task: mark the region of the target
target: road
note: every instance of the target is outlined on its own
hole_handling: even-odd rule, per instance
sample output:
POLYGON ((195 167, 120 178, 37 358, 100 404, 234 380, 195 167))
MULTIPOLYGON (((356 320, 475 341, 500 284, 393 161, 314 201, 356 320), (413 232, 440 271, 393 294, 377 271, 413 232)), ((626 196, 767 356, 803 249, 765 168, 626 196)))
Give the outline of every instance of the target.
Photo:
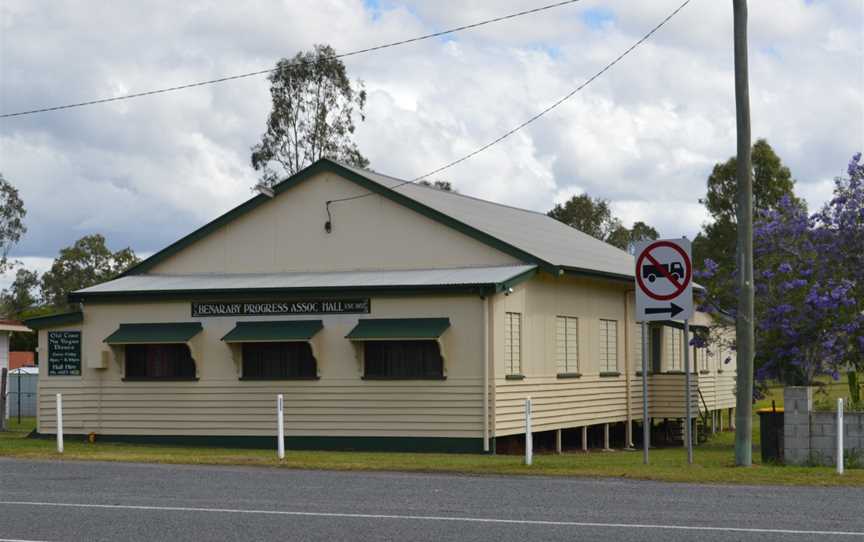
POLYGON ((355 541, 360 540, 444 540, 535 541, 558 540, 673 541, 681 540, 732 541, 864 540, 864 488, 803 488, 687 485, 610 479, 300 471, 280 469, 154 465, 122 463, 29 461, 0 458, 0 540, 54 541, 263 540, 355 541))

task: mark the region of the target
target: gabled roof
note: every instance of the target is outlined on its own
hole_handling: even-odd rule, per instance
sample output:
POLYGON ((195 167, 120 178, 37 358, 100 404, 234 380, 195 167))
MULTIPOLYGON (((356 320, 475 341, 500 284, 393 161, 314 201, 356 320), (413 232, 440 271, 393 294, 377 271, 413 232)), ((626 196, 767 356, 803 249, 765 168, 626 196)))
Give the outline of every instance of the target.
MULTIPOLYGON (((489 245, 526 263, 535 264, 549 273, 570 272, 632 281, 634 260, 628 253, 579 231, 541 213, 503 205, 456 193, 443 191, 328 160, 322 159, 273 187, 277 197, 303 181, 321 172, 332 172, 367 189, 489 245)), ((258 195, 148 258, 126 272, 124 276, 146 273, 160 262, 231 221, 269 201, 268 196, 258 195)), ((332 208, 338 214, 338 204, 332 208)))

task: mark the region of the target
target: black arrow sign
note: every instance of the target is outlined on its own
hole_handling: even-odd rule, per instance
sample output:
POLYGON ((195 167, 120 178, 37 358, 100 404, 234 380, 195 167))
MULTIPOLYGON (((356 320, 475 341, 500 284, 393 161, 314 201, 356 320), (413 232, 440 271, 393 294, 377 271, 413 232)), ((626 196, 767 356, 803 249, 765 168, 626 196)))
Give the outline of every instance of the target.
POLYGON ((685 309, 679 306, 674 303, 670 303, 670 307, 657 308, 659 307, 649 308, 645 308, 645 314, 656 314, 669 313, 671 318, 675 318, 674 317, 685 309))

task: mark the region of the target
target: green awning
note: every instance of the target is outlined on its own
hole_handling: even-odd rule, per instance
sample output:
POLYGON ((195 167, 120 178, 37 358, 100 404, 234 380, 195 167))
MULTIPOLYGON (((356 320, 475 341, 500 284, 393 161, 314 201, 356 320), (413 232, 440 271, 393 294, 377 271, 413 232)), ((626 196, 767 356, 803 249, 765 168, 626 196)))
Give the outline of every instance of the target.
POLYGON ((362 319, 358 323, 346 337, 352 340, 406 339, 438 339, 450 326, 449 318, 404 318, 402 319, 362 319))
POLYGON ((200 322, 184 322, 180 323, 156 323, 120 324, 119 328, 105 339, 104 342, 112 345, 150 343, 184 343, 188 341, 203 329, 200 322))
POLYGON ((238 322, 232 330, 221 339, 226 342, 259 342, 296 341, 307 341, 323 328, 323 322, 319 320, 288 320, 284 321, 264 321, 238 322))

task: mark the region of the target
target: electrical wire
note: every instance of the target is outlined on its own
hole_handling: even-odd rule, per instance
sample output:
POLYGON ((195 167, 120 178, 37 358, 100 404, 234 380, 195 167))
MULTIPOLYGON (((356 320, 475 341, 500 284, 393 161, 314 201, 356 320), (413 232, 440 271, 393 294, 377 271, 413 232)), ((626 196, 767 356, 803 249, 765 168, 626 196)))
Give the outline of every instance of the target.
MULTIPOLYGON (((81 102, 10 113, 0 114, 0 118, 9 118, 107 103, 171 92, 262 75, 274 72, 278 68, 271 68, 180 85, 108 98, 97 99, 81 102)), ((397 41, 326 57, 320 60, 330 60, 349 57, 393 47, 422 41, 507 20, 548 10, 579 2, 581 0, 565 0, 559 2, 490 19, 424 35, 408 39, 397 41)))
MULTIPOLYGON (((693 0, 686 0, 636 42, 584 82, 563 97, 517 126, 513 128, 494 140, 455 160, 425 174, 389 187, 392 190, 408 184, 412 184, 448 169, 465 161, 475 156, 497 144, 536 121, 568 100, 606 72, 648 39, 680 12, 684 8, 693 0)), ((350 197, 328 200, 325 205, 328 214, 329 222, 333 221, 330 214, 330 204, 355 200, 374 195, 373 191, 350 197)))

